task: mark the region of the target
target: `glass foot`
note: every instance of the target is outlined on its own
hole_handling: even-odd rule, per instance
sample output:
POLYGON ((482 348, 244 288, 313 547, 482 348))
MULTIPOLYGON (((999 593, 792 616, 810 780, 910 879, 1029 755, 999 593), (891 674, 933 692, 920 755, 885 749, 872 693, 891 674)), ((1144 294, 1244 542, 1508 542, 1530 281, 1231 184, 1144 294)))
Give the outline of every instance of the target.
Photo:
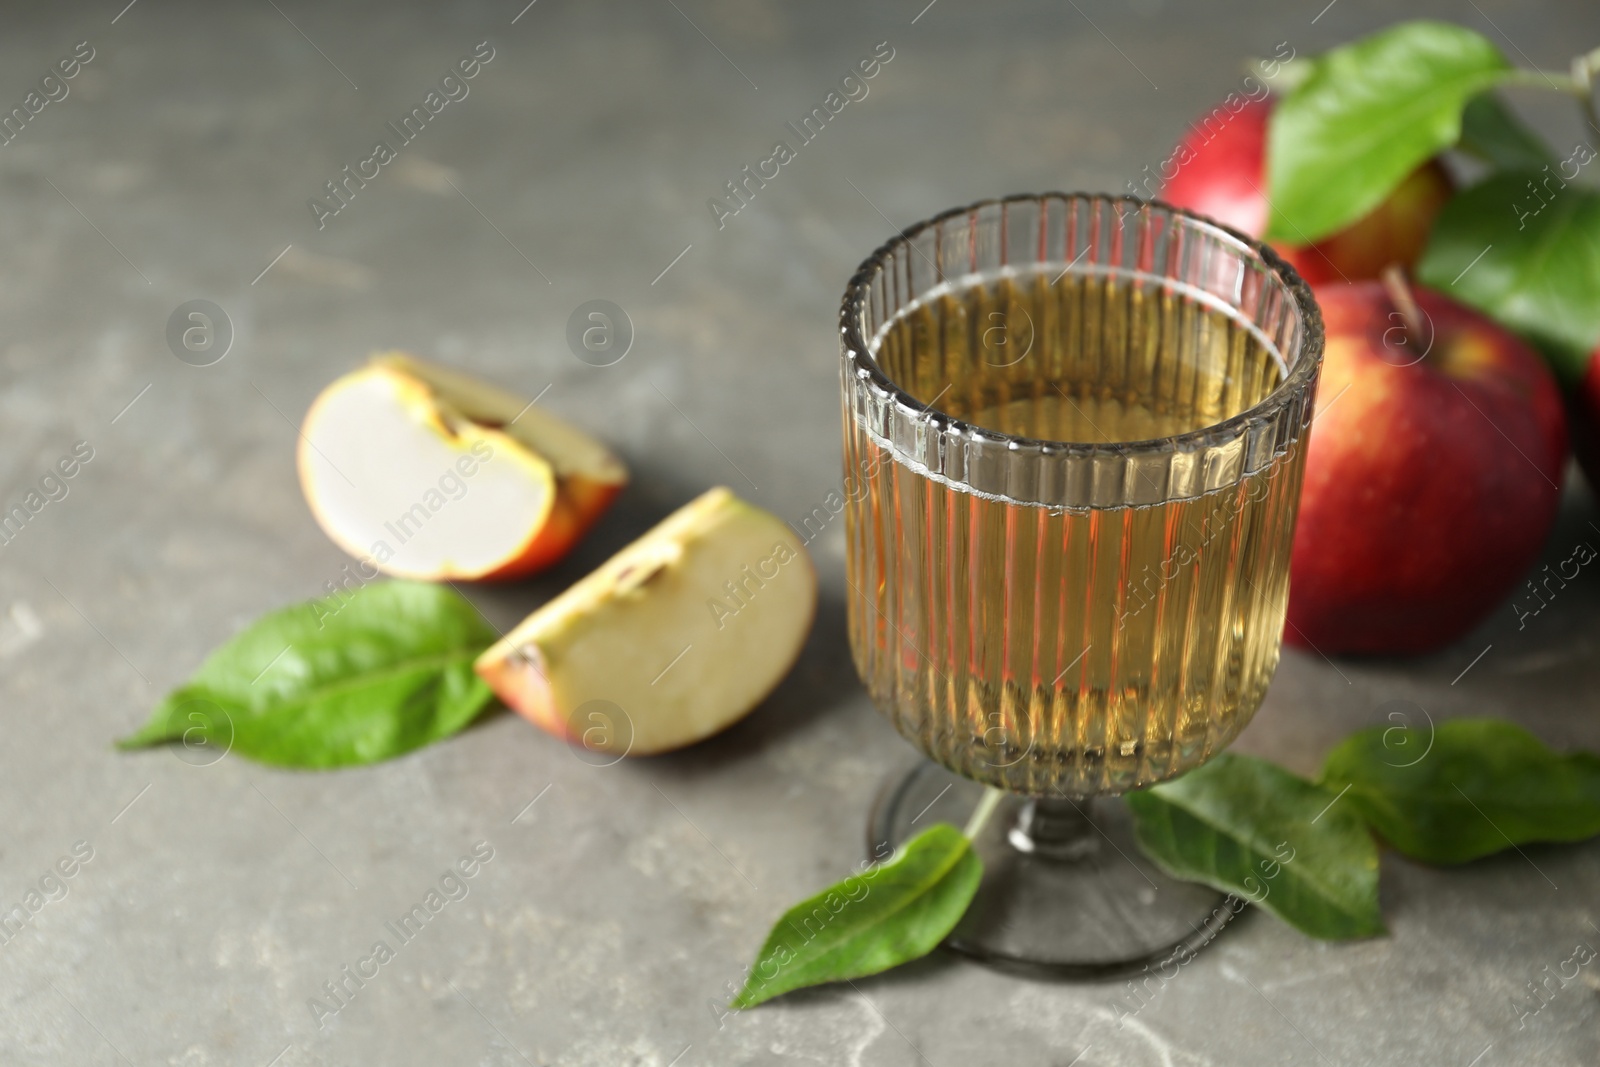
MULTIPOLYGON (((1006 794, 973 843, 985 867, 984 878, 968 912, 945 942, 948 947, 997 967, 1051 978, 1112 978, 1177 961, 1182 962, 1214 938, 1243 904, 1208 887, 1172 879, 1143 856, 1134 839, 1131 813, 1120 798, 1032 798, 1006 794)), ((874 807, 868 829, 869 855, 880 856, 938 821, 964 827, 985 788, 932 763, 924 763, 886 787, 874 807)))

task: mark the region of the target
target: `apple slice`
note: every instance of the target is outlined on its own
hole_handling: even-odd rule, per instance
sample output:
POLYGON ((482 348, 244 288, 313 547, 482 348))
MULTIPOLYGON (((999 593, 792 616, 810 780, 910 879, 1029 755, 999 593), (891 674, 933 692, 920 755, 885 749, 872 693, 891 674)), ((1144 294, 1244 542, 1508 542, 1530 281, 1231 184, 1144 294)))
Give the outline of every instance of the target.
POLYGON ((374 362, 421 380, 458 411, 475 422, 499 428, 548 461, 556 476, 562 502, 566 503, 580 532, 588 528, 604 512, 628 481, 627 471, 619 459, 599 441, 548 412, 512 393, 452 369, 423 361, 404 352, 392 351, 373 356, 374 362))
POLYGON ((336 544, 388 574, 419 579, 515 578, 549 565, 566 553, 616 494, 627 477, 619 461, 579 431, 497 389, 405 357, 385 356, 329 385, 312 405, 302 428, 297 460, 303 491, 317 521, 336 544), (549 445, 557 459, 532 445, 534 438, 549 445))
POLYGON ((777 517, 738 498, 727 488, 715 488, 688 503, 527 619, 477 659, 476 670, 505 703, 551 734, 603 753, 647 755, 676 749, 716 734, 751 711, 791 669, 810 630, 816 603, 816 573, 800 538, 777 517))

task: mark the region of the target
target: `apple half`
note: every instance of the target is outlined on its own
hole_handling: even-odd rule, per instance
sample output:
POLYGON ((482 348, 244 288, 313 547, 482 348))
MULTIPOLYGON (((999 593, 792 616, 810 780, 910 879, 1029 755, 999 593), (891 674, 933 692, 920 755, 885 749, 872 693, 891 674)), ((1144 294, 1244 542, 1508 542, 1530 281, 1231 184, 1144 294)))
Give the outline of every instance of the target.
POLYGON ((460 373, 398 353, 384 353, 363 368, 333 381, 313 402, 301 430, 297 461, 304 496, 320 526, 339 547, 390 575, 421 579, 508 579, 535 572, 559 560, 591 526, 626 483, 626 469, 608 449, 579 430, 510 393, 460 373))
POLYGON ((517 626, 476 661, 476 671, 509 706, 551 734, 597 752, 642 755, 670 751, 709 737, 741 719, 770 693, 793 666, 809 633, 816 606, 817 577, 803 543, 786 523, 719 486, 691 501, 517 626))

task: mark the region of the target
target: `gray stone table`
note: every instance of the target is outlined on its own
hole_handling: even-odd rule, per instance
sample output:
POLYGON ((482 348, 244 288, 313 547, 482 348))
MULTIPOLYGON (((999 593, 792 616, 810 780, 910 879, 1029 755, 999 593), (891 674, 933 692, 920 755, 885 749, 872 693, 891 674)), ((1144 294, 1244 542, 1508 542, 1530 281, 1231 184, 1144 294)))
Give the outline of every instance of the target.
MULTIPOLYGON (((231 757, 206 767, 166 749, 120 755, 109 748, 214 647, 265 610, 315 595, 347 560, 312 523, 292 469, 297 422, 318 388, 377 348, 402 347, 509 382, 614 443, 635 474, 619 506, 567 562, 530 583, 470 591, 496 625, 509 625, 684 500, 718 482, 795 521, 840 484, 835 303, 854 265, 896 227, 981 196, 1049 188, 1119 189, 1164 154, 1194 114, 1235 86, 1246 55, 1321 49, 1399 17, 1395 5, 1359 0, 1211 5, 1167 2, 777 4, 762 0, 341 4, 95 0, 92 4, 8 5, 0 16, 0 110, 19 106, 61 59, 90 57, 0 152, 0 500, 9 507, 80 441, 94 457, 0 554, 0 907, 12 908, 78 843, 92 856, 0 953, 0 1062, 9 1065, 695 1065, 793 1063, 869 1065, 1591 1065, 1600 1059, 1600 981, 1591 967, 1527 1020, 1512 1007, 1539 973, 1599 937, 1600 846, 1531 848, 1447 873, 1384 858, 1385 939, 1319 945, 1263 914, 1249 915, 1120 1027, 1118 985, 1037 984, 941 955, 850 989, 813 991, 725 1020, 713 1012, 781 909, 858 860, 866 809, 883 777, 912 758, 854 679, 843 634, 842 535, 835 525, 813 543, 823 585, 820 618, 798 668, 766 705, 720 738, 678 754, 597 769, 508 713, 406 759, 336 774, 287 773, 231 757), (707 204, 883 41, 894 54, 869 87, 720 230, 707 204), (492 853, 469 888, 330 1020, 306 1005, 481 841, 492 853), (310 201, 483 41, 494 55, 441 113, 319 228, 310 201), (563 338, 569 313, 596 297, 625 307, 638 335, 625 361, 605 369, 575 360, 563 338), (173 309, 194 298, 215 301, 232 323, 231 351, 207 368, 176 360, 164 336, 173 309)), ((1237 746, 1309 772, 1330 745, 1396 699, 1434 715, 1506 714, 1555 743, 1600 749, 1600 577, 1586 572, 1523 631, 1506 608, 1459 645, 1421 661, 1333 662, 1289 651, 1261 712, 1237 746)), ((1584 3, 1482 1, 1407 5, 1483 29, 1523 64, 1561 70, 1573 52, 1600 43, 1600 20, 1584 3)), ((1575 479, 1549 558, 1594 535, 1595 503, 1575 479)), ((1561 144, 1579 133, 1567 106, 1518 97, 1561 144)))

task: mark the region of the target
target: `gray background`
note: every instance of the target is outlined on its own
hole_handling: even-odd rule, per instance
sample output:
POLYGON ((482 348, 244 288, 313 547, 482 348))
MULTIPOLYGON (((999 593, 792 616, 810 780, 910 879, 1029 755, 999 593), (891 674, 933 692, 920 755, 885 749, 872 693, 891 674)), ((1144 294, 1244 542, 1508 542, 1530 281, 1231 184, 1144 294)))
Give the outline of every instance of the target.
MULTIPOLYGON (((7 1064, 622 1064, 1101 1065, 1593 1064, 1600 1056, 1595 964, 1521 1028, 1512 1004, 1542 969, 1599 940, 1600 845, 1528 849, 1445 873, 1384 857, 1382 897, 1392 936, 1350 946, 1313 943, 1266 915, 1249 915, 1120 1029, 1117 986, 1034 984, 940 955, 875 980, 800 995, 720 1022, 713 1012, 781 909, 858 861, 869 800, 911 751, 868 706, 844 647, 840 530, 813 544, 824 588, 819 621, 800 665, 772 699, 726 735, 681 754, 599 768, 503 712, 457 738, 385 765, 330 774, 281 773, 232 757, 201 768, 163 750, 119 755, 108 747, 215 646, 265 610, 315 595, 346 561, 309 518, 292 467, 296 424, 318 389, 378 347, 400 346, 501 379, 607 438, 635 476, 621 503, 567 562, 534 582, 471 592, 496 624, 507 626, 691 495, 720 482, 796 522, 839 485, 834 309, 846 277, 893 228, 981 196, 1046 188, 1114 189, 1165 154, 1190 119, 1237 84, 1242 59, 1286 41, 1306 54, 1397 18, 1392 3, 1302 4, 995 4, 945 0, 873 5, 702 0, 624 4, 507 3, 338 5, 98 3, 8 6, 0 18, 0 102, 7 110, 82 39, 97 57, 0 155, 0 501, 9 506, 79 439, 96 457, 0 556, 0 903, 8 908, 80 838, 95 857, 0 956, 0 1062, 7 1064), (464 901, 451 905, 323 1030, 305 1003, 480 840, 496 850, 464 901), (305 204, 481 40, 497 52, 470 88, 319 233, 305 204), (844 112, 720 233, 704 204, 885 39, 896 56, 844 112), (568 313, 595 297, 622 304, 638 330, 632 353, 614 368, 586 367, 563 342, 568 313), (228 357, 204 369, 175 360, 163 336, 172 309, 195 297, 220 303, 238 334, 228 357)), ((1586 572, 1520 632, 1508 607, 1454 648, 1416 662, 1331 662, 1291 651, 1241 748, 1308 772, 1346 731, 1380 721, 1385 701, 1412 700, 1431 715, 1506 714, 1555 743, 1600 749, 1594 652, 1600 633, 1600 578, 1586 572)), ((1557 69, 1600 38, 1589 4, 1478 2, 1412 6, 1486 31, 1521 64, 1557 69)), ((1549 559, 1597 535, 1595 502, 1576 478, 1549 559)), ((1517 100, 1565 147, 1579 132, 1570 102, 1523 93, 1517 100)))

